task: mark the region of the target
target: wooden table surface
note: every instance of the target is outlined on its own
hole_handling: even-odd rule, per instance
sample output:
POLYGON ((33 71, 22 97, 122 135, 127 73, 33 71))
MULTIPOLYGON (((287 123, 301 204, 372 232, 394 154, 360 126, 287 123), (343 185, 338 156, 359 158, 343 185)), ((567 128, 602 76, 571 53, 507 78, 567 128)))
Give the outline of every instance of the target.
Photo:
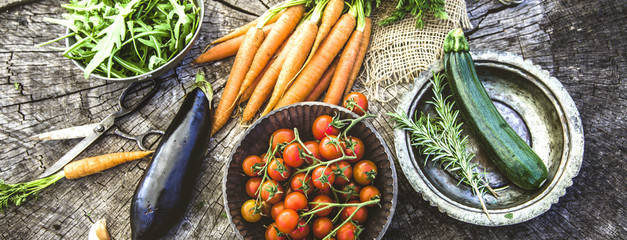
MULTIPOLYGON (((627 236, 626 178, 627 132, 627 30, 627 3, 621 0, 580 1, 568 0, 539 1, 529 0, 515 7, 504 6, 496 0, 472 0, 467 2, 469 15, 475 28, 466 32, 472 48, 509 51, 522 56, 547 70, 567 88, 580 112, 585 131, 585 152, 581 170, 564 196, 543 215, 521 224, 501 227, 483 227, 456 221, 431 206, 413 190, 397 164, 399 190, 398 203, 394 217, 385 237, 389 239, 539 239, 618 239, 627 236)), ((36 133, 99 121, 117 108, 117 97, 128 84, 84 78, 81 71, 57 51, 35 45, 63 35, 65 28, 43 21, 45 17, 59 18, 64 11, 59 5, 66 1, 1 0, 0 5, 0 178, 10 183, 32 180, 80 140, 71 140, 41 142, 27 139, 36 133)), ((97 175, 75 180, 62 180, 40 193, 38 199, 29 201, 18 207, 10 207, 0 214, 0 239, 85 239, 93 221, 106 217, 111 235, 116 239, 130 239, 129 209, 133 192, 148 162, 143 161, 124 164, 97 175)), ((206 11, 202 33, 196 45, 181 64, 165 76, 155 97, 144 107, 121 121, 121 128, 134 134, 150 129, 165 129, 177 110, 185 93, 190 90, 196 69, 202 69, 220 96, 234 58, 193 67, 190 63, 210 41, 259 15, 272 4, 265 1, 205 0, 206 11)), ((221 182, 231 148, 244 133, 245 127, 232 121, 212 139, 191 203, 182 221, 168 236, 173 239, 230 239, 236 236, 225 215, 221 182)), ((83 152, 82 157, 114 152, 139 150, 133 142, 116 137, 106 137, 83 152)), ((381 115, 372 121, 393 151, 393 124, 382 113, 393 111, 399 100, 384 103, 373 103, 371 109, 381 115)), ((406 92, 410 84, 400 86, 406 92)))

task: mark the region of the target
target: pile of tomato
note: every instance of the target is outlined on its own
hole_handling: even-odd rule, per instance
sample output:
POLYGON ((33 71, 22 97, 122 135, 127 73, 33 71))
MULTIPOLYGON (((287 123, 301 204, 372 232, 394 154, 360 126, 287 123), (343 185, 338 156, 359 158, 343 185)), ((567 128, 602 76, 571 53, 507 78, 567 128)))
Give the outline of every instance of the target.
POLYGON ((255 155, 248 156, 243 162, 242 167, 245 174, 250 177, 245 186, 246 192, 252 198, 241 205, 241 214, 247 222, 256 222, 264 218, 271 218, 274 222, 266 226, 265 239, 356 239, 368 217, 369 208, 378 207, 381 196, 380 191, 372 185, 378 173, 377 166, 371 161, 364 158, 366 147, 361 139, 346 134, 355 121, 359 121, 364 118, 342 120, 324 114, 315 120, 312 127, 314 139, 301 139, 298 129, 279 129, 272 134, 267 152, 259 156, 255 155))

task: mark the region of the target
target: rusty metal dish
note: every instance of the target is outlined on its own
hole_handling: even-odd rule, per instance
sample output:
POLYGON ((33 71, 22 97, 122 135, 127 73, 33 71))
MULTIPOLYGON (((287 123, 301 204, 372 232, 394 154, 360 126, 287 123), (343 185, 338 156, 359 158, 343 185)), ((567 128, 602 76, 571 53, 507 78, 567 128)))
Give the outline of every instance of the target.
MULTIPOLYGON (((437 206, 440 211, 458 220, 478 225, 491 226, 511 225, 529 220, 544 213, 565 194, 565 189, 572 185, 572 178, 578 174, 582 162, 584 142, 581 120, 575 104, 561 83, 532 62, 510 53, 494 51, 472 51, 478 76, 498 109, 510 125, 532 148, 544 162, 548 170, 548 178, 540 189, 529 191, 518 188, 501 175, 482 153, 473 135, 469 133, 469 149, 477 154, 475 160, 486 170, 491 187, 497 189, 498 198, 488 194, 484 197, 491 220, 484 214, 477 198, 467 186, 457 185, 458 179, 431 162, 425 164, 425 160, 409 142, 409 135, 402 130, 395 129, 395 146, 401 168, 414 189, 421 194, 433 206, 437 206)), ((432 98, 430 78, 436 73, 444 74, 443 63, 439 61, 421 74, 416 80, 412 90, 404 96, 398 109, 405 112, 413 119, 417 111, 429 111, 430 105, 425 102, 432 98)))
MULTIPOLYGON (((235 146, 232 153, 223 178, 223 194, 226 213, 232 226, 240 239, 257 239, 263 237, 267 226, 272 223, 272 219, 266 217, 255 223, 246 222, 241 215, 240 208, 245 201, 251 199, 245 191, 245 184, 249 177, 244 174, 241 166, 243 161, 246 157, 254 154, 259 155, 266 152, 271 134, 278 129, 285 128, 291 129, 298 128, 301 139, 313 139, 312 124, 317 117, 324 114, 332 116, 338 113, 341 119, 354 118, 358 116, 344 108, 329 104, 317 102, 304 102, 287 106, 272 112, 256 121, 246 132, 235 146)), ((381 239, 388 227, 392 219, 397 201, 397 193, 398 189, 396 172, 392 156, 383 139, 367 119, 358 123, 349 131, 349 135, 359 138, 363 141, 366 147, 364 158, 373 161, 377 166, 379 171, 374 184, 381 192, 381 207, 369 208, 368 216, 364 231, 360 234, 360 239, 381 239)))

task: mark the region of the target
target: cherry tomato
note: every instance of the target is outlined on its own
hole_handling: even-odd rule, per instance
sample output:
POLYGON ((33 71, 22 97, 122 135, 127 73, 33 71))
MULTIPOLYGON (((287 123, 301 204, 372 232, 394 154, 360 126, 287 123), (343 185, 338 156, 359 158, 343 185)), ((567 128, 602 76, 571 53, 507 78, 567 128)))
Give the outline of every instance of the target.
POLYGON ((320 140, 326 136, 327 135, 338 135, 340 131, 339 130, 338 128, 332 125, 331 124, 333 120, 332 116, 326 115, 322 115, 317 118, 314 121, 312 128, 313 133, 314 137, 316 140, 320 140))
POLYGON ((332 164, 333 172, 335 176, 335 180, 334 185, 337 186, 341 186, 346 184, 350 182, 351 181, 353 176, 352 167, 348 161, 342 161, 332 164))
POLYGON ((272 219, 276 220, 276 216, 282 211, 285 209, 284 205, 284 201, 279 201, 281 202, 278 202, 273 205, 272 206, 270 211, 272 219))
MULTIPOLYGON (((334 202, 328 195, 320 194, 313 198, 311 202, 324 203, 334 203, 334 202)), ((333 211, 333 207, 331 207, 315 213, 316 216, 322 217, 327 216, 333 211)), ((321 209, 325 207, 326 207, 326 205, 320 204, 310 204, 310 208, 313 210, 321 209)))
POLYGON ((358 138, 354 137, 348 137, 348 139, 344 141, 345 145, 346 145, 345 150, 346 155, 350 156, 354 156, 357 158, 353 159, 348 159, 347 162, 348 160, 351 164, 357 162, 362 159, 363 156, 365 152, 365 146, 363 142, 363 141, 358 138))
POLYGON ((314 188, 311 181, 311 177, 306 175, 306 173, 296 173, 292 178, 290 184, 291 189, 294 191, 304 193, 310 194, 313 192, 314 188))
POLYGON ((299 192, 293 192, 285 196, 284 204, 286 209, 291 209, 296 210, 305 209, 307 206, 307 199, 303 193, 299 192))
POLYGON ((358 183, 362 185, 368 185, 376 178, 377 172, 378 171, 377 167, 372 161, 366 160, 361 160, 360 162, 356 163, 353 167, 353 179, 358 183))
POLYGON ((362 93, 356 92, 351 92, 344 98, 343 105, 346 108, 361 116, 365 115, 364 114, 368 109, 368 102, 366 97, 362 93), (353 100, 349 102, 349 99, 353 100))
POLYGON ((328 189, 333 184, 335 180, 335 176, 332 171, 332 167, 331 167, 320 166, 315 168, 312 174, 313 184, 316 188, 321 189, 328 189))
MULTIPOLYGON (((280 129, 275 131, 272 135, 270 144, 272 148, 273 152, 275 150, 278 144, 291 142, 295 139, 295 135, 293 131, 294 130, 286 129, 280 129)), ((277 149, 277 153, 281 153, 278 151, 277 149)))
POLYGON ((301 152, 304 151, 302 146, 297 141, 286 146, 283 151, 283 158, 285 162, 285 164, 291 167, 299 167, 304 164, 305 160, 304 158, 301 158, 301 152))
POLYGON ((296 227, 299 221, 299 217, 297 212, 295 210, 291 209, 285 209, 279 213, 276 218, 277 227, 280 232, 285 233, 291 233, 296 227))
POLYGON ((261 184, 262 177, 253 177, 248 180, 245 186, 246 192, 251 198, 256 198, 258 197, 257 192, 258 189, 261 184))
MULTIPOLYGON (((369 185, 370 186, 365 186, 360 192, 359 197, 361 202, 365 202, 369 201, 376 196, 379 196, 379 198, 381 197, 381 193, 380 192, 376 187, 369 185)), ((366 205, 369 206, 373 206, 376 204, 369 204, 371 205, 366 205)))
POLYGON ((310 227, 306 220, 305 219, 301 219, 298 224, 297 227, 288 235, 293 239, 304 239, 308 235, 310 231, 310 227))
POLYGON ((357 184, 353 182, 351 182, 341 187, 340 191, 344 192, 346 193, 339 193, 341 199, 345 201, 350 200, 358 200, 359 198, 359 194, 362 188, 361 185, 357 184))
MULTIPOLYGON (((308 142, 304 142, 305 147, 309 150, 316 159, 321 160, 323 159, 320 153, 319 148, 319 143, 314 141, 306 141, 308 142)), ((304 161, 308 164, 313 164, 314 160, 310 157, 306 157, 304 161)))
MULTIPOLYGON (((345 220, 352 214, 356 211, 356 212, 352 217, 352 221, 355 221, 361 224, 365 223, 366 220, 368 216, 368 211, 366 206, 362 207, 357 210, 358 207, 354 206, 347 206, 342 210, 341 215, 340 213, 342 219, 345 220)), ((347 203, 361 203, 358 201, 350 201, 347 203)))
POLYGON ((331 220, 327 217, 320 217, 315 219, 312 225, 312 230, 314 235, 317 239, 321 239, 330 233, 333 229, 333 224, 331 220))
POLYGON ((340 227, 337 232, 336 234, 337 240, 353 240, 357 239, 357 226, 356 226, 351 222, 347 222, 347 223, 340 227))
POLYGON ((265 234, 265 239, 268 240, 288 240, 287 235, 283 235, 279 236, 279 232, 277 229, 277 224, 275 223, 271 223, 267 228, 265 234))
POLYGON ((276 158, 270 162, 267 169, 267 172, 271 179, 272 179, 279 182, 288 179, 291 173, 291 168, 285 164, 283 159, 279 158, 276 158))
POLYGON ((342 151, 344 147, 344 143, 339 140, 336 135, 330 135, 325 137, 320 141, 319 148, 319 150, 322 157, 327 160, 332 160, 343 156, 342 151))
POLYGON ((246 175, 251 177, 260 176, 260 174, 259 174, 265 163, 259 156, 255 155, 250 155, 252 156, 249 156, 244 160, 242 164, 243 170, 246 175))
POLYGON ((260 193, 262 200, 266 201, 269 204, 273 204, 278 202, 282 199, 284 194, 283 189, 283 187, 275 181, 273 180, 267 180, 261 185, 261 189, 260 193))
POLYGON ((256 208, 255 200, 252 199, 245 201, 241 208, 241 213, 243 218, 248 222, 256 222, 260 220, 262 216, 261 216, 259 212, 255 213, 255 206, 256 208))

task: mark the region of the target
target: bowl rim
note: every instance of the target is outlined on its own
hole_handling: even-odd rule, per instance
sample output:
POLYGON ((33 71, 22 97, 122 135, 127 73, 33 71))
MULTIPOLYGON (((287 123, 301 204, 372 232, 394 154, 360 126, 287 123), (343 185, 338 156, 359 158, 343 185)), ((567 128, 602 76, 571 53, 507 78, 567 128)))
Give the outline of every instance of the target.
MULTIPOLYGON (((317 105, 330 108, 350 114, 354 118, 360 117, 358 115, 347 109, 334 105, 321 102, 307 101, 293 104, 274 110, 258 119, 251 125, 247 129, 242 136, 234 146, 226 164, 226 168, 223 174, 222 185, 223 202, 226 214, 230 225, 240 240, 244 238, 233 221, 228 204, 227 196, 226 192, 227 178, 229 172, 228 169, 238 148, 241 146, 243 138, 246 136, 257 126, 264 120, 277 113, 288 109, 310 105, 310 106, 317 105)), ((386 221, 376 239, 382 239, 382 238, 390 225, 394 215, 397 203, 398 187, 396 168, 394 163, 393 156, 385 141, 371 123, 367 121, 362 121, 373 133, 378 140, 382 143, 385 152, 388 157, 388 159, 392 173, 392 186, 393 186, 390 213, 386 221)))
MULTIPOLYGON (((528 200, 529 206, 520 208, 516 206, 511 208, 488 210, 493 220, 488 220, 481 209, 476 209, 466 206, 462 207, 452 204, 453 200, 431 187, 431 182, 424 177, 423 172, 414 167, 410 155, 411 148, 407 146, 406 133, 400 129, 394 128, 394 141, 398 160, 403 172, 416 192, 420 193, 424 199, 444 213, 455 219, 472 224, 486 226, 502 226, 515 224, 527 221, 544 213, 565 194, 565 189, 572 185, 572 179, 578 174, 583 158, 583 129, 579 113, 572 99, 562 84, 555 78, 550 76, 549 72, 515 54, 507 52, 490 50, 474 50, 470 52, 475 61, 486 61, 497 63, 524 70, 538 79, 556 100, 554 104, 556 108, 560 108, 566 116, 561 122, 563 129, 565 142, 562 157, 563 166, 559 167, 553 180, 548 183, 546 192, 528 200), (511 213, 516 217, 510 217, 506 216, 511 213)), ((440 60, 431 65, 427 71, 423 71, 416 80, 411 90, 404 95, 397 109, 406 113, 410 110, 416 96, 422 87, 427 84, 433 73, 443 71, 443 62, 440 60)))
MULTIPOLYGON (((130 82, 143 81, 149 79, 155 78, 165 74, 170 70, 178 65, 183 59, 195 44, 194 44, 198 37, 199 37, 204 17, 205 9, 203 0, 191 0, 200 9, 198 14, 199 20, 198 25, 191 40, 183 49, 167 62, 159 67, 148 72, 143 74, 124 78, 112 78, 99 75, 94 73, 89 73, 91 77, 108 81, 121 82, 130 82)), ((74 59, 70 59, 74 65, 84 72, 86 65, 74 59)), ((69 37, 65 39, 65 43, 66 47, 70 47, 70 39, 69 37)), ((66 27, 66 35, 70 33, 70 29, 66 27)))

